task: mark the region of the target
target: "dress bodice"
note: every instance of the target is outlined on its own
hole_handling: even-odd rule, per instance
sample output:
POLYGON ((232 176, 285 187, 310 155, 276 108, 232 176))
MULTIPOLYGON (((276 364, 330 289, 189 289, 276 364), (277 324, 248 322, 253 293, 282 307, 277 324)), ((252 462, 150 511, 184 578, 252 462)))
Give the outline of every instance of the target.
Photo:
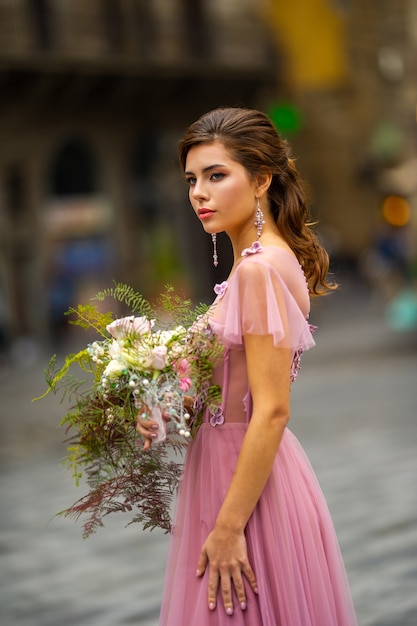
POLYGON ((214 382, 221 386, 223 400, 221 410, 212 415, 208 410, 205 419, 215 426, 227 422, 247 422, 250 418, 252 407, 251 397, 248 383, 244 339, 244 334, 272 335, 275 347, 291 348, 293 359, 288 381, 293 382, 297 376, 302 352, 315 344, 312 335, 313 327, 309 325, 308 318, 310 306, 308 288, 304 274, 295 256, 285 249, 273 246, 265 247, 258 245, 247 249, 245 255, 227 281, 215 286, 216 297, 211 311, 210 324, 225 346, 223 362, 214 371, 214 382))

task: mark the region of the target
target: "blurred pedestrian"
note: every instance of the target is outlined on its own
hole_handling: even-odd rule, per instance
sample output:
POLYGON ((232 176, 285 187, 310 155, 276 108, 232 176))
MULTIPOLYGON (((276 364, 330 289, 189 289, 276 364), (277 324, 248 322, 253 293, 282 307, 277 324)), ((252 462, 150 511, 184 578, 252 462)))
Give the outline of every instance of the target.
MULTIPOLYGON (((207 113, 189 127, 180 145, 180 164, 189 187, 190 204, 214 243, 213 260, 217 265, 216 233, 226 231, 233 247, 234 261, 228 280, 214 288, 217 296, 210 313, 210 323, 225 346, 224 361, 214 374, 222 389, 222 408, 216 412, 206 411, 204 422, 189 446, 177 504, 167 566, 160 621, 160 626, 208 625, 289 626, 351 626, 357 623, 334 528, 322 493, 301 446, 287 427, 290 414, 290 384, 297 376, 302 352, 314 345, 309 321, 310 296, 322 295, 336 287, 327 280, 328 256, 311 229, 301 180, 287 147, 265 114, 253 110, 226 108, 207 113)), ((153 421, 138 417, 138 429, 146 439, 145 448, 151 444, 153 421)))

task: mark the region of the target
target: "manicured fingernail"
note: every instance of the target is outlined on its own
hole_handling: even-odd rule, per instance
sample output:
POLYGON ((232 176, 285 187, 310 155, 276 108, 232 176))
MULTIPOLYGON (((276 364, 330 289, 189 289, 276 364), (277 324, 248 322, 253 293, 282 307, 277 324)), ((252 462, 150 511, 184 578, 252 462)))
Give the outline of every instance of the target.
POLYGON ((231 615, 229 616, 233 615, 233 608, 229 607, 226 610, 227 615, 231 615))
POLYGON ((255 594, 256 594, 260 593, 258 591, 258 587, 254 587, 253 590, 255 594))
POLYGON ((216 605, 214 604, 216 603, 210 602, 208 606, 209 610, 212 610, 210 611, 214 610, 216 605))
POLYGON ((242 602, 241 601, 240 606, 242 610, 246 610, 247 607, 246 602, 242 602))
POLYGON ((196 575, 197 577, 201 575, 201 573, 199 569, 196 570, 196 575))
POLYGON ((152 430, 158 430, 159 426, 157 424, 153 424, 151 427, 152 430))
POLYGON ((155 433, 150 433, 150 437, 152 438, 156 438, 157 436, 157 434, 155 433))

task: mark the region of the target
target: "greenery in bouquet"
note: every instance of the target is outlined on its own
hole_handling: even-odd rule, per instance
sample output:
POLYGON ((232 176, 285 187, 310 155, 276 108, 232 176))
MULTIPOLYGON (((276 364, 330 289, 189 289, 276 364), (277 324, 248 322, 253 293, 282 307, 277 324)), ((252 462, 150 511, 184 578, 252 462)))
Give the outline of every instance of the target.
POLYGON ((215 411, 221 405, 221 389, 213 383, 212 372, 224 349, 208 323, 208 308, 202 304, 192 309, 190 300, 182 300, 169 286, 154 305, 126 284, 116 285, 99 293, 92 299, 101 302, 110 297, 128 307, 130 315, 114 319, 112 312, 102 313, 95 304, 80 305, 68 311, 71 323, 96 332, 99 337, 77 353, 68 355, 61 368, 57 368, 56 355, 52 358, 45 373, 48 387, 43 397, 49 392, 60 393, 63 400, 69 401, 71 407, 61 420, 67 434, 67 456, 64 461, 78 486, 84 476, 89 489, 88 493, 60 514, 78 519, 84 515, 83 536, 87 537, 103 524, 103 517, 115 512, 133 512, 132 522, 140 522, 145 530, 159 527, 169 532, 171 528, 171 509, 182 471, 182 452, 189 438, 195 436, 206 408, 215 411), (160 423, 158 443, 145 451, 136 427, 137 413, 144 410, 160 423), (72 374, 75 365, 88 375, 88 380, 81 380, 72 374), (191 411, 185 408, 184 400, 192 401, 191 411))

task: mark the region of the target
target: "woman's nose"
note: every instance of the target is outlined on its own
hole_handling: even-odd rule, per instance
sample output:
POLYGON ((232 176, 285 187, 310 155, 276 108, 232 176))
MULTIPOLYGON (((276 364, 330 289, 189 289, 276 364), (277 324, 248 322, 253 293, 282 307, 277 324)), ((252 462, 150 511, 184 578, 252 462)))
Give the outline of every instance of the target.
POLYGON ((194 199, 206 199, 207 197, 207 193, 204 185, 205 184, 200 181, 196 181, 193 187, 192 188, 191 194, 194 199))

